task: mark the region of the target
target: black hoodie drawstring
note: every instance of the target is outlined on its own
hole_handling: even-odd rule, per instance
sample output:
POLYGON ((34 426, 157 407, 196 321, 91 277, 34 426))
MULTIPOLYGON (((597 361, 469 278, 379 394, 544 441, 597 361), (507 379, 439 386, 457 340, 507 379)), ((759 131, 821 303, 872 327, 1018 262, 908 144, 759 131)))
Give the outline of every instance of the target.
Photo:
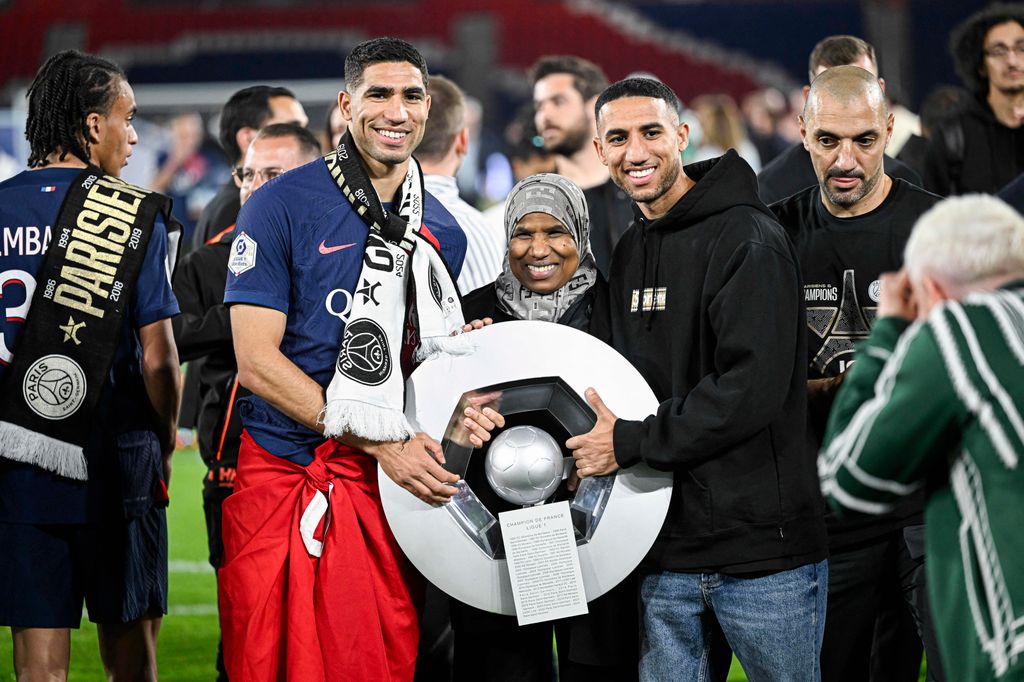
MULTIPOLYGON (((660 258, 663 235, 660 231, 656 231, 657 239, 657 243, 655 247, 655 264, 654 277, 651 289, 652 295, 651 304, 651 310, 652 314, 648 316, 646 323, 646 331, 650 332, 653 322, 653 311, 657 310, 658 292, 658 286, 660 270, 660 258)), ((646 260, 646 250, 645 252, 645 262, 646 260)))
POLYGON ((655 237, 657 241, 655 248, 655 264, 653 286, 647 288, 648 234, 652 233, 649 222, 640 219, 639 224, 641 237, 642 251, 641 282, 638 292, 637 306, 641 319, 645 321, 646 331, 650 331, 653 324, 653 313, 656 309, 657 301, 657 285, 660 273, 660 255, 663 236, 660 231, 654 230, 655 237), (651 295, 649 309, 647 305, 647 294, 649 290, 651 295))
POLYGON ((638 294, 637 303, 638 311, 642 320, 644 316, 643 296, 646 277, 647 263, 647 227, 645 223, 641 222, 640 229, 642 248, 641 280, 638 294))

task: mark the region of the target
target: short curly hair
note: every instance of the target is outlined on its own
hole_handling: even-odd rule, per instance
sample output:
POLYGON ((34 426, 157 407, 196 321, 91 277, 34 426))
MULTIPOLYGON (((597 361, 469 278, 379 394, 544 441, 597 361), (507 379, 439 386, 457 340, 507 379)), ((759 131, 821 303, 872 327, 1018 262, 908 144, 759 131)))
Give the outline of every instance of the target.
POLYGON ((949 46, 958 74, 965 84, 977 95, 983 95, 988 92, 989 84, 983 70, 984 58, 984 41, 987 34, 993 27, 1009 22, 1015 22, 1024 27, 1024 4, 997 3, 990 6, 972 15, 952 31, 949 46))
POLYGON ((673 115, 677 113, 679 99, 671 89, 661 81, 650 77, 641 76, 626 78, 610 85, 599 95, 595 103, 595 117, 600 120, 600 112, 603 106, 609 102, 623 98, 640 97, 663 100, 673 115))

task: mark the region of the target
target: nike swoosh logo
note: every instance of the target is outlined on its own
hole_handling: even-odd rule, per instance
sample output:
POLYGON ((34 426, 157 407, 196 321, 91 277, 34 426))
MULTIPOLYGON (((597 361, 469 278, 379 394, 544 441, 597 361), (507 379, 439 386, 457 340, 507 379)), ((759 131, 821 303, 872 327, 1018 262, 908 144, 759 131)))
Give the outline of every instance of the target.
POLYGON ((319 252, 325 255, 354 246, 354 243, 345 244, 331 247, 326 246, 325 241, 322 241, 319 246, 319 252))

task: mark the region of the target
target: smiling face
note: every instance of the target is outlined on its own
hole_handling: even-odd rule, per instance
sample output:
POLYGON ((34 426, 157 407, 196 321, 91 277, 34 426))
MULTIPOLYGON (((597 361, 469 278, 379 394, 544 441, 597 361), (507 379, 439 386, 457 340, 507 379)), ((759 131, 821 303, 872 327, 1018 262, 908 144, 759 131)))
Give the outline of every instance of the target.
POLYGON ((887 115, 884 103, 879 96, 872 97, 865 93, 847 99, 835 97, 827 92, 820 92, 813 96, 800 120, 803 143, 810 155, 819 183, 823 200, 830 213, 863 213, 873 209, 884 199, 883 166, 885 148, 893 129, 893 115, 887 115))
POLYGON ((407 62, 382 62, 365 67, 358 85, 352 92, 344 91, 340 94, 339 107, 348 124, 355 142, 372 173, 385 174, 393 167, 406 162, 422 138, 430 101, 426 91, 423 75, 417 67, 407 62))
POLYGON ((597 151, 602 161, 608 167, 613 181, 635 201, 648 218, 663 216, 685 193, 687 186, 680 155, 688 144, 688 125, 679 123, 674 110, 663 99, 637 96, 612 100, 602 106, 598 119, 597 151))
POLYGON ((543 294, 553 293, 565 285, 575 273, 579 264, 579 251, 572 235, 565 225, 547 213, 535 212, 526 215, 517 222, 508 246, 509 265, 512 273, 523 286, 536 293, 543 294))
POLYGON ((115 94, 108 113, 104 114, 93 112, 86 119, 90 141, 90 162, 99 167, 106 173, 115 176, 119 176, 123 167, 127 165, 133 147, 139 140, 132 123, 136 110, 136 104, 132 88, 125 80, 119 79, 113 87, 115 94))

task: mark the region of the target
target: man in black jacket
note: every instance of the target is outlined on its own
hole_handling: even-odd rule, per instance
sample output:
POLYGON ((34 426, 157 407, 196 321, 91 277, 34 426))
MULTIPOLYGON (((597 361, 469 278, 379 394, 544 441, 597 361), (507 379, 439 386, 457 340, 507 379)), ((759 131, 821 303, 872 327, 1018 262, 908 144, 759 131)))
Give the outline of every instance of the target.
MULTIPOLYGON (((817 179, 809 156, 802 144, 797 143, 782 153, 762 169, 757 177, 760 197, 766 204, 774 203, 808 187, 817 185, 817 179)), ((828 68, 844 65, 858 66, 877 76, 879 71, 873 46, 860 38, 846 35, 838 35, 825 38, 816 45, 809 58, 809 83, 828 68)), ((885 172, 893 177, 900 178, 920 187, 922 182, 918 173, 897 159, 884 155, 885 172)), ((810 89, 810 85, 804 85, 805 99, 810 89)), ((879 84, 884 90, 884 79, 879 78, 879 84)))
MULTIPOLYGON (((219 513, 220 503, 232 489, 240 426, 233 409, 238 387, 229 316, 223 300, 232 233, 230 229, 217 236, 216 240, 189 254, 178 267, 173 284, 183 312, 172 323, 181 360, 206 359, 201 371, 198 440, 200 452, 209 469, 204 482, 204 506, 207 517, 211 564, 218 568, 220 561, 219 513)), ((314 135, 293 122, 269 125, 259 132, 249 147, 243 164, 238 171, 242 204, 260 186, 274 177, 317 158, 320 154, 320 146, 314 135)))
MULTIPOLYGON (((235 470, 242 427, 234 402, 246 392, 239 385, 228 311, 223 302, 234 224, 212 241, 189 254, 180 264, 173 281, 174 292, 179 301, 182 313, 172 321, 176 343, 182 360, 206 359, 199 369, 198 442, 201 455, 208 468, 203 484, 203 503, 208 535, 209 560, 216 570, 220 566, 223 547, 221 535, 221 506, 234 487, 235 470)), ((311 132, 295 123, 271 124, 259 131, 248 148, 243 164, 236 173, 240 183, 240 204, 264 183, 287 171, 316 159, 321 154, 319 143, 311 132)), ((225 679, 220 655, 217 656, 220 679, 225 679)))
POLYGON ((924 187, 943 196, 973 192, 995 193, 1024 171, 1024 4, 997 4, 973 14, 952 33, 950 47, 960 77, 973 93, 962 113, 946 123, 931 137, 925 159, 924 187))
MULTIPOLYGON (((894 123, 875 75, 857 66, 839 66, 825 71, 813 82, 800 123, 805 144, 820 183, 771 206, 795 245, 804 282, 803 291, 807 314, 809 398, 808 453, 816 453, 820 448, 837 380, 853 360, 854 344, 867 339, 877 311, 881 273, 902 269, 904 247, 916 220, 941 198, 883 171, 882 156, 894 123)), ((890 514, 840 521, 832 513, 826 517, 830 548, 827 616, 822 652, 822 677, 824 681, 867 680, 917 680, 920 672, 922 630, 927 650, 929 681, 942 679, 934 634, 928 614, 923 561, 923 494, 910 496, 890 514)))
MULTIPOLYGON (((277 123, 295 123, 303 127, 308 126, 308 119, 302 105, 288 88, 262 85, 244 88, 234 93, 221 110, 219 130, 219 141, 233 170, 240 165, 245 153, 258 131, 265 126, 277 123)), ((194 232, 192 248, 197 249, 218 235, 229 226, 234 225, 240 206, 237 183, 228 182, 203 210, 194 232)))
POLYGON ((677 119, 672 90, 652 79, 630 78, 610 86, 597 100, 598 150, 614 181, 633 198, 635 222, 622 238, 612 261, 608 295, 595 303, 594 330, 634 364, 662 402, 657 413, 640 422, 615 419, 592 390, 587 393, 599 416, 593 431, 569 440, 581 477, 607 474, 640 461, 675 474, 672 500, 663 529, 641 567, 641 679, 725 679, 732 647, 749 677, 764 680, 818 679, 827 582, 826 539, 814 459, 802 446, 806 403, 806 342, 796 255, 785 233, 757 196, 754 171, 734 153, 683 167, 679 154, 688 144, 688 126, 677 119))
MULTIPOLYGON (((234 174, 251 142, 261 128, 270 124, 291 122, 306 127, 308 120, 302 105, 287 88, 263 85, 255 85, 236 91, 220 111, 219 141, 234 174)), ((238 180, 227 182, 204 208, 193 233, 191 250, 200 249, 204 244, 216 242, 225 232, 229 235, 240 209, 238 180)), ((179 428, 199 427, 199 377, 202 373, 203 359, 191 361, 186 373, 179 428)), ((213 280, 220 283, 223 290, 223 276, 217 272, 213 280)))

